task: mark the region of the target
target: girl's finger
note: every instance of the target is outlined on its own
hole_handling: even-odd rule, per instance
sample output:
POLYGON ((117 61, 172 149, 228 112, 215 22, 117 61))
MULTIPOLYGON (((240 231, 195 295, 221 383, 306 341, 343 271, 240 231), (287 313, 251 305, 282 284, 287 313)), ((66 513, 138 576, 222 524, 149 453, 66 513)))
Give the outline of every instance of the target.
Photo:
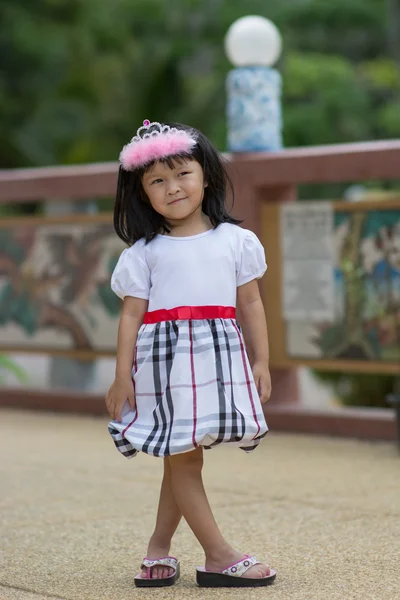
POLYGON ((107 405, 107 409, 110 416, 112 420, 115 420, 115 405, 111 398, 108 398, 107 405))
POLYGON ((121 421, 121 417, 123 405, 119 404, 120 405, 115 405, 115 420, 120 422, 121 421))
POLYGON ((260 400, 262 404, 268 401, 268 386, 266 382, 260 376, 259 385, 259 390, 260 400))
POLYGON ((260 399, 262 404, 265 403, 266 399, 266 393, 265 388, 262 382, 260 382, 260 399))
POLYGON ((111 399, 109 398, 107 398, 106 403, 106 407, 109 414, 112 419, 114 418, 114 406, 111 399))
POLYGON ((263 388, 262 379, 260 376, 259 379, 257 381, 257 388, 259 395, 260 399, 262 399, 263 393, 263 388))
POLYGON ((134 410, 136 406, 135 397, 135 393, 134 395, 133 389, 131 394, 129 394, 128 399, 129 405, 132 410, 134 410))
POLYGON ((265 383, 264 382, 263 389, 263 403, 267 402, 269 400, 271 393, 271 388, 269 384, 265 383))

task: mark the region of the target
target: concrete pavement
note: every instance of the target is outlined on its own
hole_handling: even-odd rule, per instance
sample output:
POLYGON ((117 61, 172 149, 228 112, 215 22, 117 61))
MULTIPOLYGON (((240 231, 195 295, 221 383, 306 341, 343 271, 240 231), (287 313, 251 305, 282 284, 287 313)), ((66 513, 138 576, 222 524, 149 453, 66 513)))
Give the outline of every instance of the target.
POLYGON ((205 484, 220 527, 233 545, 268 562, 278 570, 277 582, 269 588, 252 590, 203 590, 195 585, 195 567, 203 562, 202 551, 184 522, 179 527, 171 552, 181 558, 182 580, 176 587, 155 590, 137 590, 131 578, 136 574, 153 526, 162 466, 161 461, 142 455, 130 461, 119 455, 108 436, 105 419, 1 410, 0 416, 1 485, 0 564, 0 600, 123 600, 155 598, 177 600, 231 598, 235 600, 271 599, 278 600, 398 600, 400 596, 400 458, 395 445, 270 433, 253 455, 225 447, 206 452, 205 484))

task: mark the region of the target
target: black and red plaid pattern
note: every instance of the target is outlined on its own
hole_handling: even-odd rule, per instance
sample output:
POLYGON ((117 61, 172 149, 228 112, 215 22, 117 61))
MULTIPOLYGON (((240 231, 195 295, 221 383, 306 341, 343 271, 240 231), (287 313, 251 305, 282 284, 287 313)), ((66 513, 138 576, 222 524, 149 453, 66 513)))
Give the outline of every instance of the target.
POLYGON ((229 443, 249 452, 255 448, 268 431, 258 394, 255 386, 239 326, 235 319, 204 319, 171 321, 143 325, 139 332, 133 373, 137 408, 132 412, 126 404, 121 422, 112 421, 109 425, 109 431, 119 451, 129 459, 140 451, 160 457, 191 451, 200 445, 207 449, 222 443, 229 443))

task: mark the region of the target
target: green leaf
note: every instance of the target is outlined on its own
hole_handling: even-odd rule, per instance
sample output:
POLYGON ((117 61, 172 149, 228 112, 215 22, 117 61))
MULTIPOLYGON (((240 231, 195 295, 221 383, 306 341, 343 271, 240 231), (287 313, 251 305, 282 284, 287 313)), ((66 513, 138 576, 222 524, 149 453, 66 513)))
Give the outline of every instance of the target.
MULTIPOLYGON (((28 383, 28 377, 24 369, 21 367, 14 361, 4 354, 0 354, 0 373, 6 371, 12 374, 19 382, 24 383, 28 383)), ((2 380, 4 381, 4 376, 2 376, 2 380)))

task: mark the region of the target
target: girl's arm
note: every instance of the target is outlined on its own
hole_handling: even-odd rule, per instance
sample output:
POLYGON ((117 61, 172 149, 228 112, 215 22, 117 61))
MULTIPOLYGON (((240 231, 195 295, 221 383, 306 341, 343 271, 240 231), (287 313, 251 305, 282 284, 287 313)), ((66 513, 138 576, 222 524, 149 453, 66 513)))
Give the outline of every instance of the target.
POLYGON ((112 419, 117 420, 121 420, 121 412, 126 400, 128 400, 131 408, 135 409, 135 401, 133 384, 132 379, 132 369, 134 353, 138 332, 143 322, 143 318, 148 306, 148 300, 126 296, 124 300, 118 331, 117 353, 115 379, 106 396, 106 405, 112 419))
POLYGON ((252 369, 254 378, 260 397, 262 403, 268 402, 271 394, 271 380, 269 370, 269 347, 267 327, 264 309, 261 299, 257 279, 237 288, 237 301, 238 307, 241 317, 241 324, 245 341, 249 348, 249 353, 252 360, 252 369))

